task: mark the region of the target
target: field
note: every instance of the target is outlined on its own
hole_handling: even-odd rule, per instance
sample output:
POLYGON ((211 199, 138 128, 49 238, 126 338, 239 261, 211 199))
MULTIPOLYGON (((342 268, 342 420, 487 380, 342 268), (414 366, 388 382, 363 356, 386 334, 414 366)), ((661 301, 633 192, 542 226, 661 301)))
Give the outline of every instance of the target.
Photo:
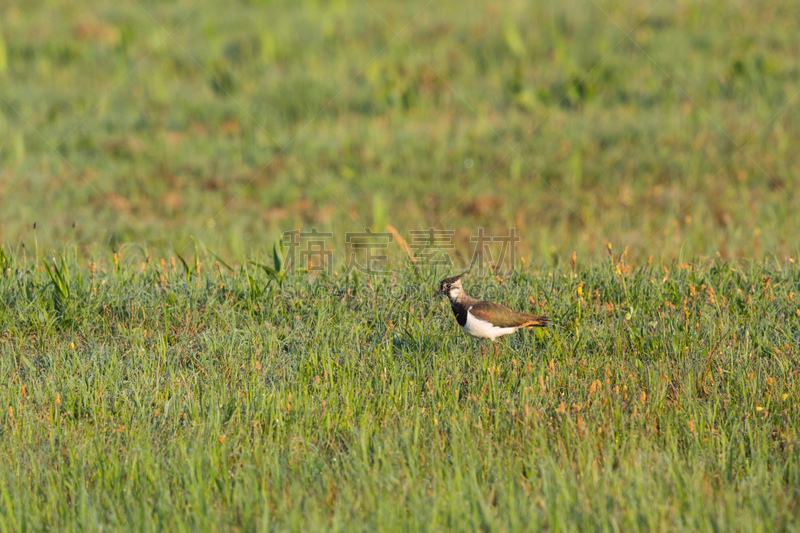
POLYGON ((800 250, 796 232, 800 224, 800 4, 794 1, 709 2, 573 0, 557 3, 502 2, 202 1, 57 2, 12 0, 0 7, 0 477, 0 530, 427 530, 800 531, 800 250), (477 235, 504 236, 514 230, 521 240, 502 260, 498 241, 464 282, 473 295, 553 317, 554 327, 507 336, 496 359, 458 329, 445 301, 433 297, 438 281, 473 262, 477 235), (286 231, 328 232, 322 251, 332 255, 320 272, 278 244, 286 231), (414 230, 448 230, 451 261, 433 265, 414 249, 414 230), (367 228, 392 236, 376 262, 348 236, 367 228))

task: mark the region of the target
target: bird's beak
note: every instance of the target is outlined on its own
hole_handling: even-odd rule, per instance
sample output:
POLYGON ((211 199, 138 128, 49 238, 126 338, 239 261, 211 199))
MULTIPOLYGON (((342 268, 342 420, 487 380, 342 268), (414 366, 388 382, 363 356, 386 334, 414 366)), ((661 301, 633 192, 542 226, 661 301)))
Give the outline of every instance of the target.
POLYGON ((444 289, 440 289, 434 293, 434 296, 441 296, 445 294, 445 290, 444 289))

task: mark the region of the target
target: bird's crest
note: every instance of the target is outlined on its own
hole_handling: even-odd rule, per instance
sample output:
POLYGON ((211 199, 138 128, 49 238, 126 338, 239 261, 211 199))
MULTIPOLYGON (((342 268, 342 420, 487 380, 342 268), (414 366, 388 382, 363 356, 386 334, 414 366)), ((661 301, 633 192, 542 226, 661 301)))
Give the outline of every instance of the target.
POLYGON ((462 276, 463 276, 469 273, 469 269, 455 276, 448 278, 444 279, 441 283, 444 285, 448 285, 460 280, 462 276))

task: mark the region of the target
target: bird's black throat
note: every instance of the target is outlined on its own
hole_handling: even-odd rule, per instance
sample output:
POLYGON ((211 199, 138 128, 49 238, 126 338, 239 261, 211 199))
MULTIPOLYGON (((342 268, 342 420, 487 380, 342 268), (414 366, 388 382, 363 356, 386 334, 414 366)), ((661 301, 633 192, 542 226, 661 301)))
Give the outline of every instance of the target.
POLYGON ((450 302, 453 313, 454 314, 459 325, 463 327, 466 323, 468 310, 469 308, 466 302, 458 301, 451 300, 450 302))

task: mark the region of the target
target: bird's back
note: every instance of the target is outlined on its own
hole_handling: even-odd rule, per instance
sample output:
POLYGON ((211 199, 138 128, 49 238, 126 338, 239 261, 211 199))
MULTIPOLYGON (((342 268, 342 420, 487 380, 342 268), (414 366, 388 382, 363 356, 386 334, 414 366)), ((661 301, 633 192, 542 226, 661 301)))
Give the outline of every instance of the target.
POLYGON ((471 307, 472 314, 481 319, 491 321, 496 327, 520 327, 533 326, 540 327, 547 326, 549 322, 549 318, 545 316, 534 315, 515 311, 502 305, 486 301, 476 301, 471 307))

